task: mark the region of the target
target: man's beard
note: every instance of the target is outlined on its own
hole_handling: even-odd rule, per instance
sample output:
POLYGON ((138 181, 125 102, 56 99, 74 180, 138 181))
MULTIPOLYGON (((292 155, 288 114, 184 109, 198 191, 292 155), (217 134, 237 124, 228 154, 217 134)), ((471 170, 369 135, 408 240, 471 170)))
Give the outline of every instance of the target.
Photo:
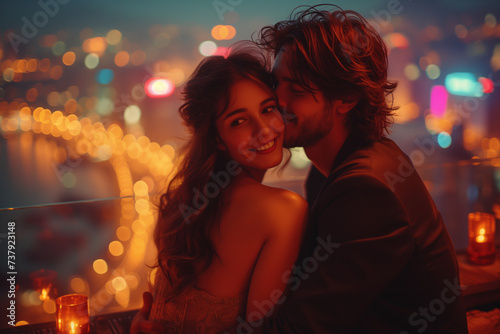
POLYGON ((303 119, 299 125, 297 125, 296 118, 290 121, 290 125, 287 127, 293 126, 293 134, 289 133, 287 135, 287 129, 285 126, 284 146, 285 148, 302 147, 306 148, 315 144, 324 137, 331 131, 333 124, 333 118, 330 111, 325 111, 322 118, 314 119, 303 119))

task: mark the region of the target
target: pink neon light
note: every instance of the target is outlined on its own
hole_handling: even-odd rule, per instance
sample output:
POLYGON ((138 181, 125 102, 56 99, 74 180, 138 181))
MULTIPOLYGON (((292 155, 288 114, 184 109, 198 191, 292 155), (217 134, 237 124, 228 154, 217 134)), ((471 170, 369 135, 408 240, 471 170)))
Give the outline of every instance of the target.
POLYGON ((448 93, 445 87, 440 85, 437 85, 432 87, 431 94, 431 105, 430 109, 432 114, 438 117, 442 117, 447 109, 448 93))
POLYGON ((481 77, 477 80, 481 83, 483 87, 483 92, 486 93, 492 93, 494 90, 494 85, 492 80, 484 77, 481 77))
POLYGON ((226 59, 229 54, 231 50, 229 47, 224 47, 218 46, 216 50, 213 55, 217 55, 224 56, 226 59))

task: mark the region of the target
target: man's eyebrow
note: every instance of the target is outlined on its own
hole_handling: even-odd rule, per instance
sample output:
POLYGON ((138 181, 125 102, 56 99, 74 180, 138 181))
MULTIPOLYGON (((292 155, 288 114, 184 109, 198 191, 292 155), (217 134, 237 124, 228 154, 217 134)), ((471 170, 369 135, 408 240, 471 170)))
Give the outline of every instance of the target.
MULTIPOLYGON (((238 113, 239 113, 247 111, 247 109, 245 108, 241 108, 237 109, 228 113, 224 118, 224 120, 238 113)), ((270 98, 264 99, 265 100, 261 101, 260 106, 262 106, 271 101, 272 101, 276 100, 272 97, 268 97, 270 98)))

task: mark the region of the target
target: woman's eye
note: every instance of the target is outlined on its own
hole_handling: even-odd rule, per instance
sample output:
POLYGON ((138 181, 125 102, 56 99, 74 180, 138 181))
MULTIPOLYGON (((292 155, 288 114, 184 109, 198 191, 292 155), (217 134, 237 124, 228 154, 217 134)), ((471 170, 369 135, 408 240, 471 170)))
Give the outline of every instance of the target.
POLYGON ((236 119, 234 120, 230 123, 231 128, 232 127, 234 127, 239 125, 243 123, 245 121, 242 119, 236 119))
POLYGON ((271 113, 275 111, 276 109, 277 111, 277 107, 275 106, 271 106, 266 108, 262 111, 265 113, 271 113))

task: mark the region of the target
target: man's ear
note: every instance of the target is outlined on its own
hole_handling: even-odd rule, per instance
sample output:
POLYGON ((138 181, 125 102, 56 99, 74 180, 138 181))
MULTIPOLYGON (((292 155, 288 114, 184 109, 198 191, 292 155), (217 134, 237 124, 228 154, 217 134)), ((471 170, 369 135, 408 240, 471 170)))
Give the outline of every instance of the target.
POLYGON ((217 145, 217 147, 221 150, 226 150, 226 148, 225 144, 222 140, 222 138, 221 140, 218 134, 216 137, 217 145))
POLYGON ((358 99, 355 99, 351 100, 335 100, 334 103, 334 110, 341 114, 344 114, 348 112, 356 106, 359 101, 358 99))

